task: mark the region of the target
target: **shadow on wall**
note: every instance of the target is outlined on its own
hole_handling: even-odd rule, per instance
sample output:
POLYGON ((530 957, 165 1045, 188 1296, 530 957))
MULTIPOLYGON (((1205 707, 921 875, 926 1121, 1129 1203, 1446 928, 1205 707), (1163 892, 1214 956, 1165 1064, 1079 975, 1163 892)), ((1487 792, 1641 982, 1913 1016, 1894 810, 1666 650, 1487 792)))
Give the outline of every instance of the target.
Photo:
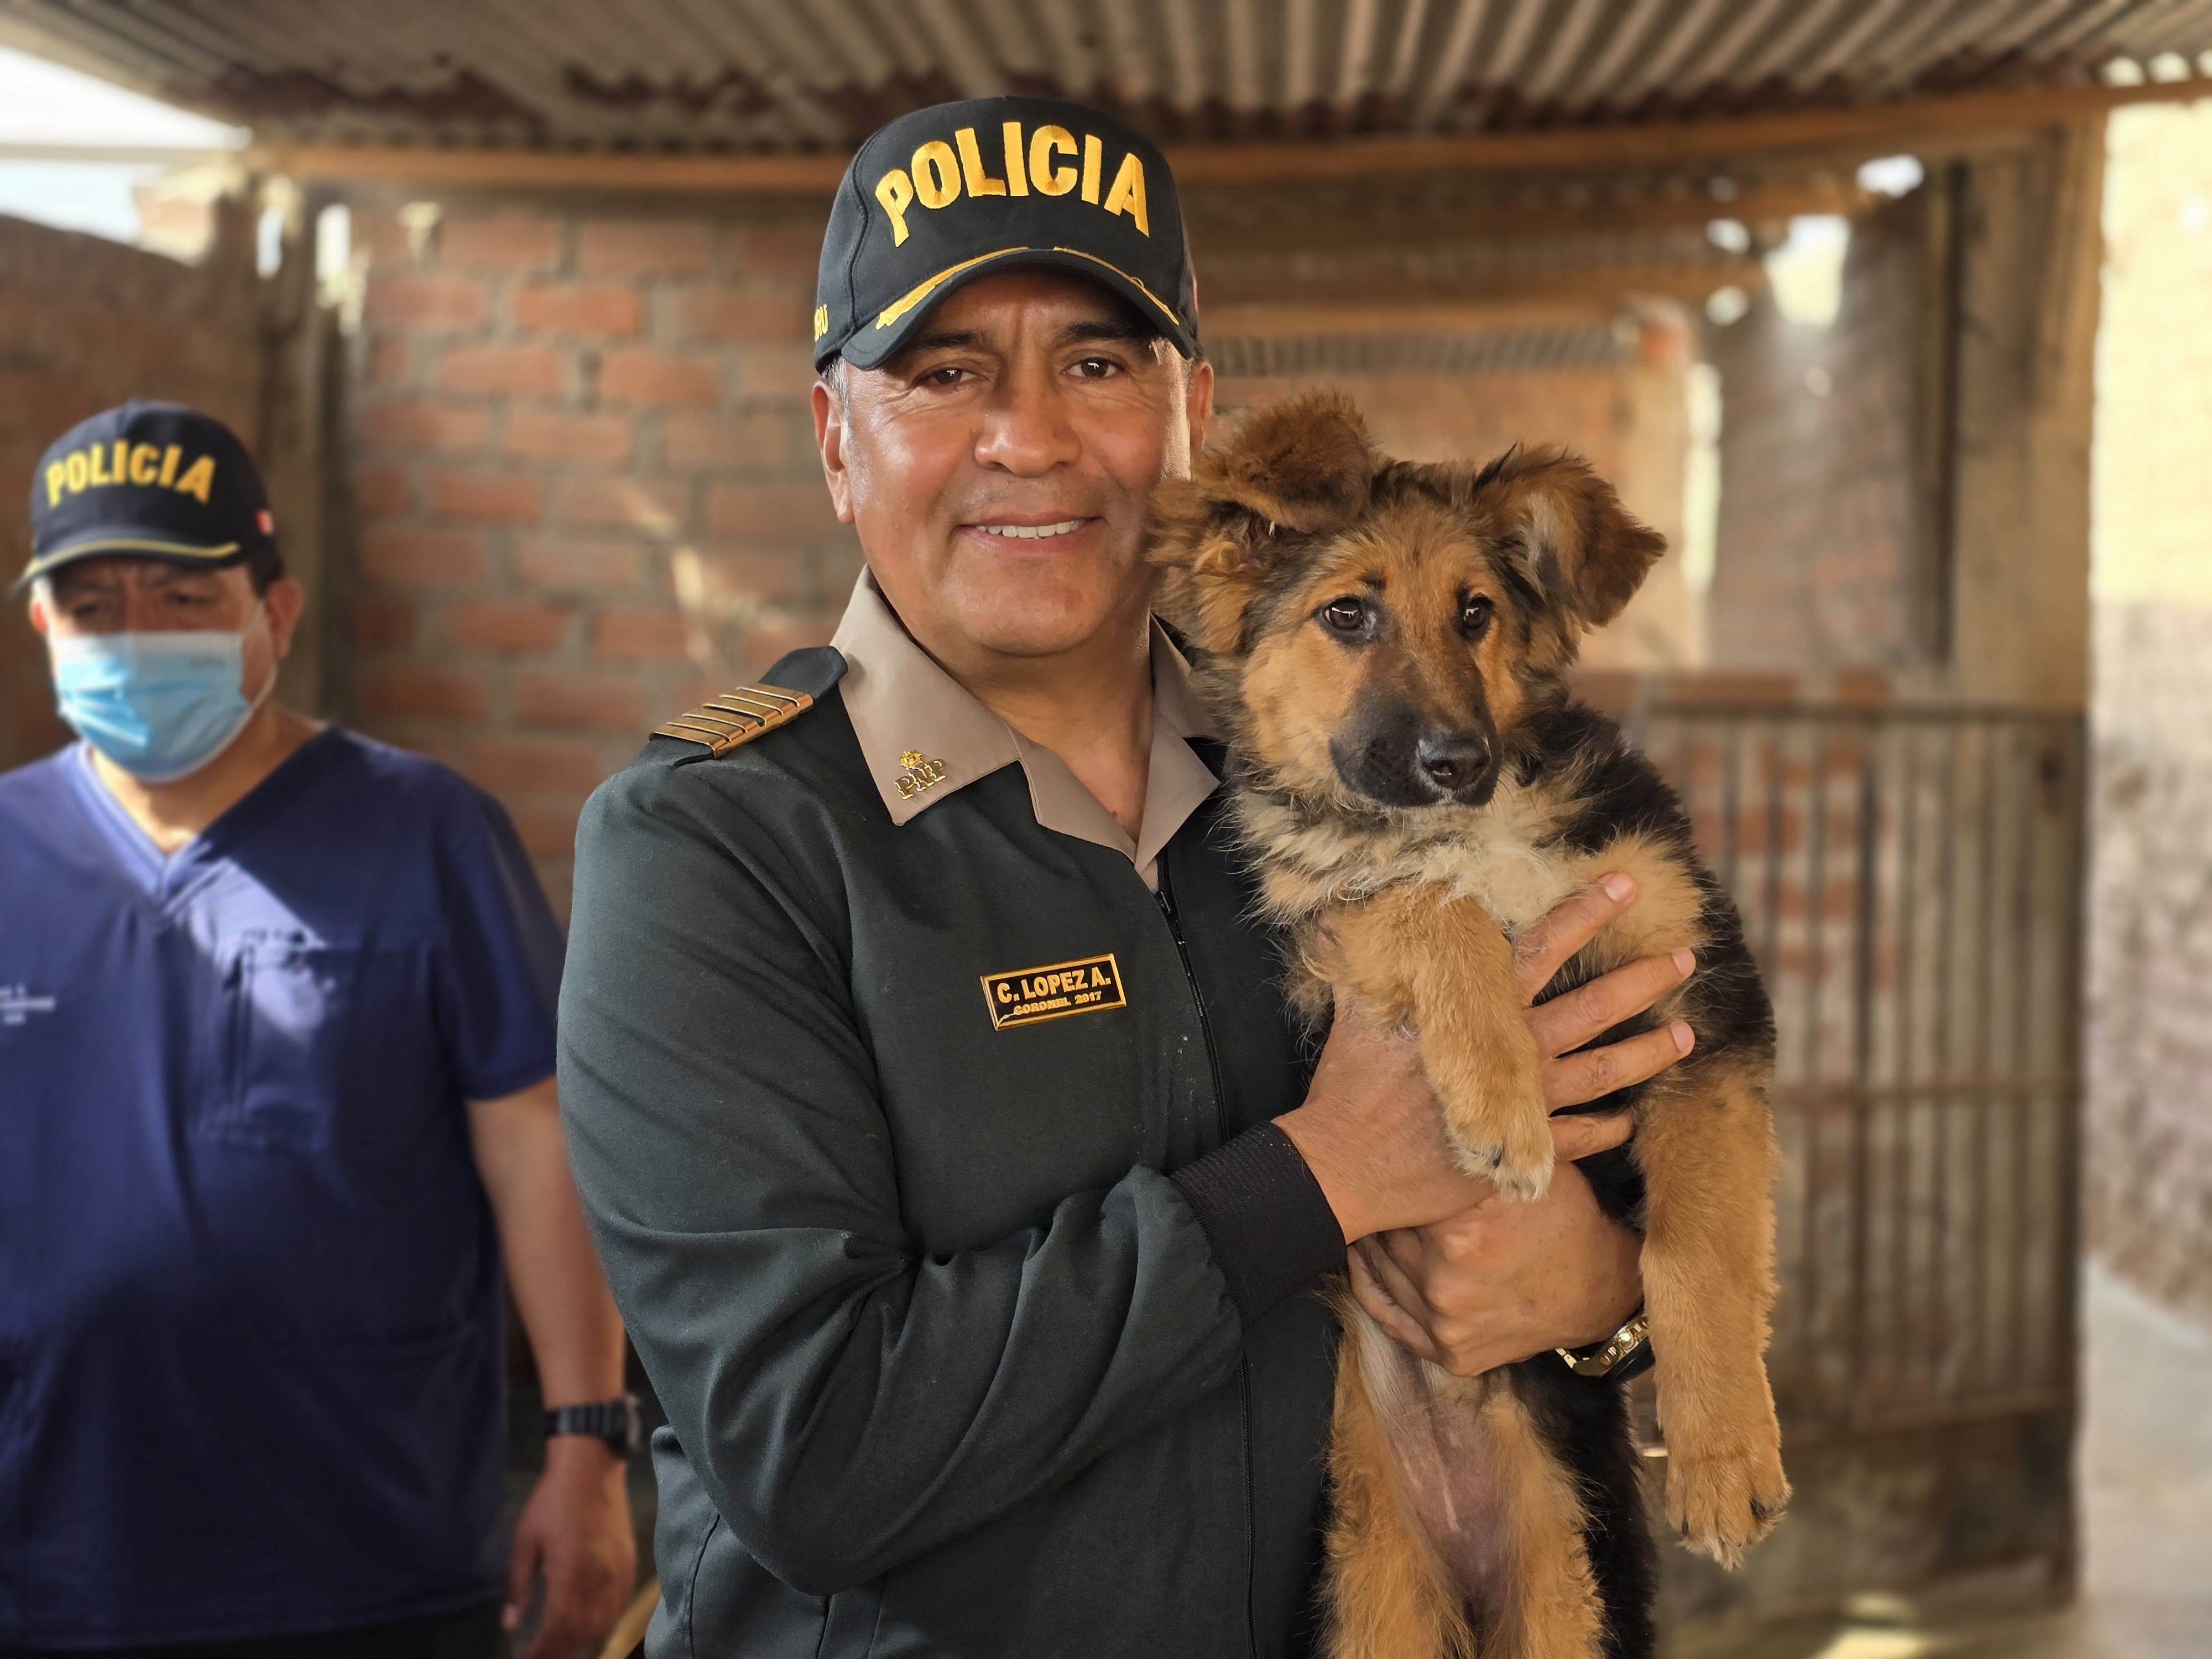
POLYGON ((2120 111, 2111 120, 2105 206, 2106 262, 2094 460, 2094 781, 2087 1043, 2088 1215, 2092 1246, 2143 1287, 2212 1326, 2212 550, 2204 528, 2212 520, 2212 102, 2120 111))

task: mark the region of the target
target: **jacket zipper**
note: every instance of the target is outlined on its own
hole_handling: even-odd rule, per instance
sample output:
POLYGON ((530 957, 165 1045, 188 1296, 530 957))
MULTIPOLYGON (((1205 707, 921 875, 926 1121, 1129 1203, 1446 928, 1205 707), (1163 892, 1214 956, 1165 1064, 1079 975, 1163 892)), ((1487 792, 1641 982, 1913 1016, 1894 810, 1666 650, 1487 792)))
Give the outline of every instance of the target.
MULTIPOLYGON (((1156 896, 1176 951, 1201 1036, 1212 1090, 1218 1141, 1226 1145, 1232 1130, 1212 1029, 1174 899, 1166 851, 1164 848, 1156 866, 1158 884, 1156 896)), ((1241 1343, 1237 1364, 1237 1388, 1243 1446, 1246 1505, 1243 1531, 1245 1566, 1248 1653, 1257 1659, 1258 1649, 1253 1605, 1256 1575, 1254 1462, 1249 1378, 1241 1343)))

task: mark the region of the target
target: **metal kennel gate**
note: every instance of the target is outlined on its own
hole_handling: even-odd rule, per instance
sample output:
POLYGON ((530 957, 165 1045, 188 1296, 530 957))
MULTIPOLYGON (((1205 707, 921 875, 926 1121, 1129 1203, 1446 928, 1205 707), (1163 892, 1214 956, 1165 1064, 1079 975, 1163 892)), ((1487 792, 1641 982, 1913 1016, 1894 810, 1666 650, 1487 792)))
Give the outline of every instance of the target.
POLYGON ((1779 1303, 1770 1360, 1797 1495, 1792 1519, 1731 1587, 1688 1575, 1677 1604, 1802 1604, 1870 1588, 1904 1588, 2007 1567, 2063 1584, 2071 1560, 2069 1454, 2074 1405, 2084 730, 2079 716, 1997 709, 1765 706, 1663 702, 1639 710, 1630 727, 1689 803, 1702 850, 1735 897, 1775 1002, 1780 1037, 1774 1103, 1785 1164, 1778 1199, 1779 1303))

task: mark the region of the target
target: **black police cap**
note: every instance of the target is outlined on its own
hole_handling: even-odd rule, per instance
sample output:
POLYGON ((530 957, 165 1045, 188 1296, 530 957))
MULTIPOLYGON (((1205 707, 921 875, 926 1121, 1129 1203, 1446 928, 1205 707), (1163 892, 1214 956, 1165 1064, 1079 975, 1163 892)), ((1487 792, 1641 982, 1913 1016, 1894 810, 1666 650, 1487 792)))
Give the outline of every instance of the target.
POLYGON ((181 404, 135 400, 80 422, 48 448, 33 477, 30 500, 33 555, 15 588, 83 557, 117 555, 146 557, 202 568, 246 562, 264 581, 283 572, 264 486, 245 447, 222 422, 181 404))
POLYGON ((876 368, 897 351, 943 300, 971 280, 1017 270, 1055 270, 1091 279, 1118 295, 1188 357, 1199 350, 1195 288, 1175 182, 1159 149, 1118 120, 1086 106, 1060 100, 1006 96, 941 104, 899 118, 872 135, 857 152, 836 195, 821 258, 813 325, 816 369, 841 356, 860 368, 876 368))

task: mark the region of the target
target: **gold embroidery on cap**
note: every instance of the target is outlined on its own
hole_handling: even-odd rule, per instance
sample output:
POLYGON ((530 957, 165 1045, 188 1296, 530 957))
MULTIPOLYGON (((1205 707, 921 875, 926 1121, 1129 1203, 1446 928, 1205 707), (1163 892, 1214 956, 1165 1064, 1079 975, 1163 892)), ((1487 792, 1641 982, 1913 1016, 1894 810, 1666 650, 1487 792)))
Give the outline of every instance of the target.
POLYGON ((902 799, 909 799, 942 781, 946 775, 946 764, 943 760, 925 757, 918 750, 908 749, 899 757, 900 765, 906 769, 893 781, 902 799))
POLYGON ((1176 312, 1139 280, 1110 262, 1084 250, 1057 246, 1053 251, 1090 260, 1114 272, 1139 290, 1172 322, 1179 323, 1176 312))
POLYGON ((1127 1006, 1125 991, 1115 955, 1109 953, 1047 966, 982 975, 981 983, 994 1028, 1001 1030, 1069 1016, 1127 1006))
POLYGON ((934 274, 881 312, 875 327, 887 328, 927 298, 930 292, 953 276, 975 265, 1010 254, 1030 251, 1023 247, 1008 247, 961 261, 934 274))

